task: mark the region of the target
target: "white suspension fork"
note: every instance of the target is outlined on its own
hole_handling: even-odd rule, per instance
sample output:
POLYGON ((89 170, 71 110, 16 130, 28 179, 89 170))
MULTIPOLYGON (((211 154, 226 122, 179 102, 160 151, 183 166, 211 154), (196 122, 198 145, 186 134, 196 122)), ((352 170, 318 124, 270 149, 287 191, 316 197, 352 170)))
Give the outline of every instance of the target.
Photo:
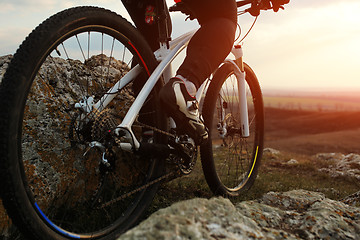
POLYGON ((246 87, 246 82, 245 78, 246 74, 244 68, 243 60, 242 59, 243 55, 243 51, 242 50, 241 45, 237 45, 233 47, 232 52, 234 54, 236 61, 228 60, 227 61, 233 64, 235 68, 235 72, 234 73, 237 79, 238 86, 240 115, 241 136, 244 137, 249 137, 250 135, 249 127, 248 110, 247 104, 246 87))
POLYGON ((242 137, 249 137, 249 128, 248 111, 247 102, 246 91, 246 87, 245 72, 241 72, 240 70, 238 77, 237 75, 238 85, 239 96, 240 112, 241 134, 242 137))

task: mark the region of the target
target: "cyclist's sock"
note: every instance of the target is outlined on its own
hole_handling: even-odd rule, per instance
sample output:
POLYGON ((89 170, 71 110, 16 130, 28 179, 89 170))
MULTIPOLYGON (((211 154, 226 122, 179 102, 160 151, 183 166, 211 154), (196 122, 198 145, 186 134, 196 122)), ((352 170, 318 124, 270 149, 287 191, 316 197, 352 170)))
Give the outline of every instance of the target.
POLYGON ((182 79, 185 85, 186 89, 190 96, 195 97, 197 91, 196 87, 194 83, 188 80, 184 77, 181 75, 176 75, 176 78, 182 79))

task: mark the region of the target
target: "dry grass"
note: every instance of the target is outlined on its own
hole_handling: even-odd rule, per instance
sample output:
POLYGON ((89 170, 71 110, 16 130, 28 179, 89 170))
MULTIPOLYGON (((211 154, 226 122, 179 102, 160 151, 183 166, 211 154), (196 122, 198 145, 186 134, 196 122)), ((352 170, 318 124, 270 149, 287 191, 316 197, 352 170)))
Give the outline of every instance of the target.
MULTIPOLYGON (((318 171, 318 169, 329 166, 332 162, 316 159, 308 156, 291 153, 281 153, 277 155, 269 153, 265 153, 262 162, 257 178, 252 188, 241 196, 231 200, 236 202, 260 198, 262 195, 271 191, 278 192, 282 192, 297 189, 302 189, 324 193, 326 197, 336 200, 339 200, 359 190, 360 188, 360 183, 351 178, 343 177, 332 177, 328 174, 318 171), (288 164, 287 162, 292 159, 295 159, 299 162, 296 164, 288 164)), ((202 172, 200 163, 198 163, 192 174, 172 181, 163 185, 156 197, 148 214, 149 214, 161 208, 167 207, 176 202, 197 197, 207 198, 211 198, 213 195, 207 185, 202 172)))

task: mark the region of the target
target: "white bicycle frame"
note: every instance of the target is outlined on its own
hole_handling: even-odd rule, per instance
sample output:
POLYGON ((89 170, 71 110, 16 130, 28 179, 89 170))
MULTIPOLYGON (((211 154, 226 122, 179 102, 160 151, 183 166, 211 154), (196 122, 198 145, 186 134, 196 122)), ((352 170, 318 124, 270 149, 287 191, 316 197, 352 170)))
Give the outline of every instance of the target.
MULTIPOLYGON (((182 35, 174 40, 170 41, 170 48, 167 49, 166 45, 162 45, 159 50, 154 53, 158 61, 161 61, 146 82, 122 121, 117 127, 115 133, 125 138, 124 142, 120 143, 120 147, 124 150, 130 151, 139 150, 140 144, 132 130, 132 126, 143 105, 160 77, 163 76, 166 81, 170 78, 172 73, 171 68, 171 63, 187 46, 195 31, 193 31, 182 35)), ((236 60, 227 59, 223 62, 228 62, 234 65, 234 72, 238 82, 238 88, 240 99, 240 105, 241 137, 249 137, 249 129, 245 81, 245 72, 243 67, 239 68, 239 65, 242 66, 242 59, 243 53, 241 47, 237 46, 233 46, 232 52, 236 60)), ((101 112, 115 97, 117 93, 134 79, 141 71, 141 67, 138 65, 133 68, 122 78, 97 102, 93 105, 92 110, 86 107, 86 112, 97 111, 101 112)), ((206 91, 210 81, 208 78, 197 91, 196 98, 200 103, 201 97, 206 91)), ((89 98, 83 105, 89 106, 89 98)))

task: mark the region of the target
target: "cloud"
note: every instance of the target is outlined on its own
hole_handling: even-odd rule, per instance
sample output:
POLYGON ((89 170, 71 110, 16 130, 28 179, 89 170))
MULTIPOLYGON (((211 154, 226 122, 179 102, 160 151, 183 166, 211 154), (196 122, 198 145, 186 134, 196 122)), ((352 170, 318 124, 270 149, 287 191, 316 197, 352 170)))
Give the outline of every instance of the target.
POLYGON ((263 86, 267 87, 290 88, 295 85, 304 87, 335 86, 341 84, 348 87, 355 86, 360 87, 358 67, 360 63, 359 57, 360 51, 358 44, 360 40, 360 18, 356 12, 360 7, 360 1, 337 1, 333 0, 319 8, 316 4, 296 8, 290 7, 278 14, 268 13, 261 15, 254 29, 245 43, 245 58, 257 71, 263 86))
POLYGON ((31 29, 27 28, 23 28, 11 27, 10 26, 5 28, 0 28, 0 56, 11 54, 15 53, 16 50, 24 39, 25 39, 26 35, 30 33, 31 29))
POLYGON ((0 12, 15 11, 19 9, 24 9, 33 10, 38 9, 39 11, 41 10, 45 10, 49 8, 51 8, 55 6, 57 1, 55 0, 30 0, 32 1, 24 0, 2 0, 0 3, 0 12))
POLYGON ((12 53, 16 50, 19 45, 31 31, 33 29, 50 16, 64 9, 71 7, 82 5, 90 5, 108 8, 121 14, 126 16, 126 14, 120 0, 64 0, 60 1, 56 0, 0 0, 0 55, 12 53))
POLYGON ((290 0, 290 4, 286 5, 287 8, 294 7, 298 8, 298 9, 302 8, 307 9, 305 8, 310 8, 314 9, 317 8, 321 9, 330 5, 345 4, 349 4, 358 2, 358 0, 329 0, 323 1, 315 0, 290 0))
POLYGON ((89 5, 105 7, 115 10, 119 9, 119 6, 122 5, 121 0, 100 0, 102 1, 94 0, 64 0, 60 1, 56 0, 30 0, 32 1, 26 0, 1 0, 0 5, 0 13, 7 13, 11 11, 15 14, 23 12, 42 12, 44 13, 49 10, 53 13, 57 12, 64 9, 75 6, 85 6, 89 5))
POLYGON ((353 2, 350 4, 341 3, 336 5, 329 5, 319 9, 310 8, 302 9, 293 9, 276 18, 272 15, 260 16, 257 24, 251 35, 251 39, 247 40, 259 45, 263 44, 272 46, 281 49, 285 49, 285 54, 290 46, 306 50, 307 47, 318 48, 328 45, 332 45, 360 34, 360 30, 358 27, 360 24, 360 19, 356 13, 357 9, 360 9, 360 2, 353 2))

